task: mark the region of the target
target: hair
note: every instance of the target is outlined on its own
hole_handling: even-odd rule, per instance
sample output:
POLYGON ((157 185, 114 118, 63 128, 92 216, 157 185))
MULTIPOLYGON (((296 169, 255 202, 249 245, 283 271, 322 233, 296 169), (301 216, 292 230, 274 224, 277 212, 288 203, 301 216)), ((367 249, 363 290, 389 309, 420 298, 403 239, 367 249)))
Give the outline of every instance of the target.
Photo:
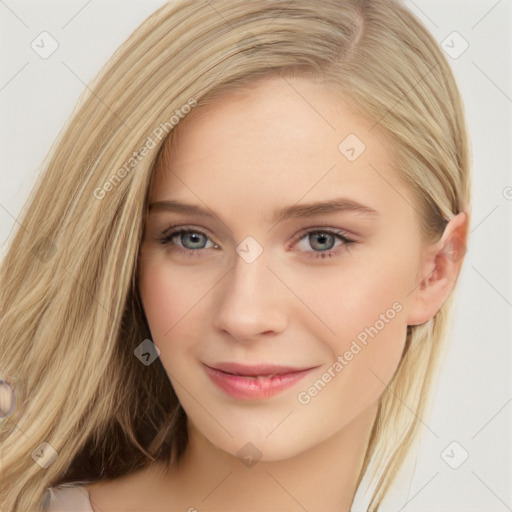
MULTIPOLYGON (((340 93, 355 111, 373 120, 375 129, 387 137, 396 153, 396 170, 413 195, 423 240, 440 238, 448 221, 470 205, 470 166, 469 145, 462 102, 450 66, 432 36, 399 0, 321 0, 315 3, 279 0, 216 0, 210 1, 178 0, 164 4, 131 34, 89 85, 44 161, 44 170, 23 209, 22 223, 11 241, 1 268, 0 374, 15 383, 18 403, 14 414, 0 423, 2 479, 1 498, 4 511, 41 510, 46 487, 72 482, 87 482, 118 477, 157 461, 174 465, 187 447, 187 419, 159 359, 145 367, 134 355, 135 348, 151 337, 138 292, 138 257, 156 165, 168 142, 187 126, 187 105, 194 106, 193 115, 222 94, 242 90, 270 76, 316 78, 340 93), (43 472, 31 454, 46 441, 59 455, 43 472)), ((357 484, 371 468, 376 483, 368 510, 378 510, 417 435, 451 316, 452 293, 429 323, 408 327, 404 351, 394 376, 382 396, 357 484)))

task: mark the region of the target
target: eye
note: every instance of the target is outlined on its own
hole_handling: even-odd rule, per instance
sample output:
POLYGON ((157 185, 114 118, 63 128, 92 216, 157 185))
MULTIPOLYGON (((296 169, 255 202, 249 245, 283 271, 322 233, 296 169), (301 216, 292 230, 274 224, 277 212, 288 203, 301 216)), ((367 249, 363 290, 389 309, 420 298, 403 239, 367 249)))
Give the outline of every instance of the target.
POLYGON ((293 243, 294 246, 304 250, 308 257, 317 258, 329 258, 339 255, 341 251, 348 250, 355 241, 347 237, 345 232, 341 230, 325 229, 317 229, 303 231, 296 236, 293 243), (307 249, 308 244, 313 250, 307 249))
MULTIPOLYGON (((350 246, 356 242, 348 237, 344 231, 330 228, 321 229, 317 228, 301 232, 292 240, 292 246, 298 247, 300 252, 304 252, 307 257, 318 258, 329 258, 337 256, 343 251, 348 250, 350 246), (308 249, 308 245, 312 250, 308 249)), ((157 240, 161 245, 170 245, 172 249, 184 254, 191 256, 195 254, 198 255, 206 249, 220 249, 219 245, 214 242, 207 234, 200 230, 187 226, 169 226, 157 240)))
POLYGON ((158 238, 158 242, 164 245, 173 245, 178 251, 192 255, 206 249, 212 248, 217 249, 219 246, 209 238, 207 234, 199 230, 190 228, 185 226, 174 230, 172 226, 163 232, 161 237, 158 238))

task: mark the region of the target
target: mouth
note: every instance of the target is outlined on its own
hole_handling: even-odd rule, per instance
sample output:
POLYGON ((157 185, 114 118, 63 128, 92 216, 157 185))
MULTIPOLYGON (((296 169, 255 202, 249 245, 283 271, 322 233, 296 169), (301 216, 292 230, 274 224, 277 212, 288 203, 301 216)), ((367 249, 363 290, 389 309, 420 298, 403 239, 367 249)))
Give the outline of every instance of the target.
POLYGON ((231 397, 241 400, 258 400, 271 397, 291 387, 317 367, 311 367, 304 368, 263 364, 259 365, 244 365, 236 363, 218 363, 210 366, 203 363, 206 372, 214 384, 231 397))

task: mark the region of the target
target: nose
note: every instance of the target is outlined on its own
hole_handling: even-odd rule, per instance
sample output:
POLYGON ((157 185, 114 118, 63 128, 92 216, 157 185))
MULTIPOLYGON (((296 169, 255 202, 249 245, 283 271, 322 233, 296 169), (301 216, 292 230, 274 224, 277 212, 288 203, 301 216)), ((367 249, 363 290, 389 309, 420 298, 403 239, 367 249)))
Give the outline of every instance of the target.
POLYGON ((218 305, 214 321, 215 328, 227 333, 233 338, 240 342, 252 342, 258 340, 264 335, 268 337, 284 331, 287 325, 286 302, 283 285, 276 276, 267 266, 267 262, 264 251, 255 261, 249 263, 235 253, 234 265, 224 280, 224 286, 219 290, 218 305))

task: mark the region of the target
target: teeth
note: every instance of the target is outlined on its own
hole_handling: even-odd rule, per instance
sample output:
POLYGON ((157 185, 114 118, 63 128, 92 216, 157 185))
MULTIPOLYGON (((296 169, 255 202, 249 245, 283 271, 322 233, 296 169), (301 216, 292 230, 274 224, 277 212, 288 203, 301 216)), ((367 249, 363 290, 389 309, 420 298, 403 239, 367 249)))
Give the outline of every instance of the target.
POLYGON ((264 375, 252 376, 247 376, 245 377, 251 379, 256 380, 256 379, 261 381, 263 379, 272 378, 276 376, 278 374, 272 374, 268 375, 264 375))

